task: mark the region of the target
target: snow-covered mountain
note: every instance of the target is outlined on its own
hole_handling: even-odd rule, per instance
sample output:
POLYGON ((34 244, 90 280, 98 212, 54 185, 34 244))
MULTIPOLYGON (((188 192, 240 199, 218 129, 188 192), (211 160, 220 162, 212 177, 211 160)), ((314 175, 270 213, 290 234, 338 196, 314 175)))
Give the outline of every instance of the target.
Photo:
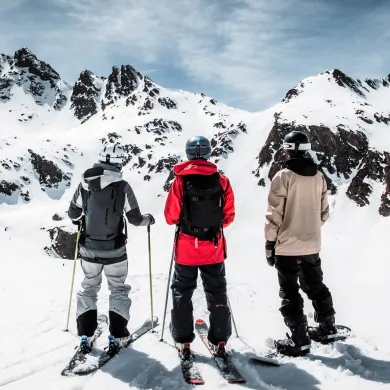
MULTIPOLYGON (((75 228, 66 217, 67 206, 83 171, 91 165, 103 144, 120 141, 127 148, 128 156, 123 176, 133 185, 142 211, 155 215, 156 223, 152 228, 153 282, 155 293, 155 309, 161 320, 173 237, 172 227, 166 226, 163 216, 164 201, 171 182, 173 165, 185 158, 184 145, 189 136, 200 134, 211 138, 213 147, 212 159, 231 180, 236 200, 236 221, 226 232, 230 256, 226 264, 230 298, 241 339, 231 338, 236 364, 247 380, 246 387, 252 389, 380 389, 389 384, 390 344, 387 337, 389 319, 386 310, 390 263, 387 258, 386 234, 390 212, 390 105, 390 76, 380 80, 353 80, 337 69, 305 79, 278 104, 263 112, 252 113, 232 108, 204 95, 163 88, 129 65, 114 67, 108 77, 97 76, 86 69, 72 87, 48 64, 40 60, 29 49, 21 49, 12 56, 0 55, 0 236, 4 265, 0 278, 0 299, 3 316, 0 322, 0 385, 8 389, 29 389, 44 385, 46 389, 160 389, 185 388, 170 337, 166 335, 167 343, 158 343, 157 335, 146 336, 104 370, 89 378, 60 378, 59 374, 77 341, 71 334, 61 332, 65 324, 72 264, 49 256, 73 258, 75 228), (293 360, 278 369, 250 366, 247 358, 250 351, 243 341, 258 351, 268 351, 270 337, 282 337, 286 330, 278 309, 280 304, 276 271, 267 266, 263 253, 263 224, 270 179, 280 166, 282 156, 279 150, 284 136, 294 128, 310 132, 314 157, 328 180, 332 217, 324 228, 323 264, 325 279, 334 297, 338 322, 351 326, 356 335, 347 342, 328 346, 313 346, 312 357, 293 360)), ((130 228, 128 245, 133 306, 130 328, 134 329, 148 314, 147 243, 145 229, 130 228)), ((209 362, 201 344, 194 344, 206 382, 205 389, 225 388, 226 384, 209 362)), ((194 295, 194 316, 208 318, 203 294, 199 289, 194 295)), ((105 287, 100 296, 101 311, 108 307, 108 292, 105 287)), ((77 267, 76 290, 80 284, 83 272, 77 267)), ((309 318, 313 317, 311 305, 305 301, 309 318)), ((75 332, 73 304, 71 332, 75 332)))
MULTIPOLYGON (((138 171, 145 181, 151 180, 154 173, 168 173, 183 154, 183 147, 168 147, 183 133, 198 131, 212 137, 214 162, 234 151, 232 139, 247 132, 245 122, 249 115, 245 112, 227 107, 202 94, 193 94, 183 91, 175 91, 160 87, 128 65, 114 68, 108 78, 98 77, 87 71, 81 73, 73 88, 61 79, 57 72, 27 49, 20 49, 13 57, 2 55, 0 84, 1 148, 2 180, 0 184, 0 202, 11 204, 21 201, 28 202, 32 200, 31 191, 39 186, 50 197, 59 199, 70 184, 76 157, 86 155, 81 151, 96 153, 103 143, 120 141, 128 151, 127 169, 138 171), (85 134, 92 143, 87 145, 80 133, 85 134), (73 130, 72 137, 68 137, 68 130, 73 130)), ((165 192, 169 188, 170 176, 164 186, 165 192)))
POLYGON ((310 134, 316 161, 325 175, 331 193, 336 194, 338 186, 348 183, 347 196, 359 206, 364 206, 370 203, 370 196, 373 190, 372 181, 383 183, 383 189, 379 213, 384 216, 390 216, 390 154, 390 140, 387 136, 390 123, 390 99, 389 76, 380 80, 354 80, 338 70, 333 70, 305 79, 296 88, 289 90, 281 105, 275 106, 274 123, 267 140, 258 157, 259 167, 255 175, 260 178, 259 185, 265 186, 266 178, 271 178, 280 168, 279 161, 281 157, 280 146, 285 135, 294 129, 306 131, 310 134), (272 162, 271 168, 267 171, 262 170, 272 162))

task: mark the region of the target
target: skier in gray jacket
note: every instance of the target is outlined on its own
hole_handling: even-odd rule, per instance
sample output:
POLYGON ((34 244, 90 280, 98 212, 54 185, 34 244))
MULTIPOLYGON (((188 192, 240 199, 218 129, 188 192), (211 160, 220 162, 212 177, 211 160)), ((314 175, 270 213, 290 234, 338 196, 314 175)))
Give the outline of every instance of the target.
POLYGON ((94 333, 97 327, 97 295, 102 283, 102 271, 105 273, 110 291, 109 304, 109 316, 111 340, 118 346, 126 344, 130 335, 127 327, 131 302, 129 295, 131 287, 125 283, 128 273, 128 264, 126 248, 127 231, 124 214, 129 223, 136 226, 146 226, 154 224, 155 220, 151 214, 142 215, 135 195, 129 183, 122 179, 121 169, 126 156, 122 147, 118 144, 110 144, 103 149, 99 155, 98 163, 86 171, 82 176, 82 180, 75 192, 69 207, 68 214, 74 224, 81 225, 82 233, 79 244, 79 253, 85 278, 82 284, 83 290, 77 294, 77 323, 78 335, 82 337, 80 347, 87 352, 91 350, 94 333))

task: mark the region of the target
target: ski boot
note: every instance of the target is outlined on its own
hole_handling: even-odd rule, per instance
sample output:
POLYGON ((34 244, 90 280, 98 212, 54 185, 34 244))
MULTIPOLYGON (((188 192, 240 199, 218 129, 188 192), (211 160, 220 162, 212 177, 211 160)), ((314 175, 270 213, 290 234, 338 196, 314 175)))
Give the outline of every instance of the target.
POLYGON ((190 347, 190 343, 186 342, 188 343, 179 343, 177 344, 178 348, 178 352, 181 360, 189 360, 193 358, 193 355, 190 347))
POLYGON ((115 338, 114 336, 110 335, 108 337, 109 343, 107 348, 107 353, 110 355, 114 355, 118 353, 121 348, 123 348, 127 347, 131 340, 131 336, 130 335, 125 337, 119 338, 115 338))
POLYGON ((216 357, 224 358, 224 360, 227 356, 228 355, 226 351, 226 343, 224 342, 219 342, 218 345, 212 344, 209 340, 209 345, 210 349, 216 357))
POLYGON ((93 343, 94 339, 94 337, 88 337, 84 335, 81 338, 80 342, 79 351, 80 352, 84 354, 87 354, 91 352, 92 350, 93 343))
POLYGON ((326 343, 333 342, 336 337, 337 331, 335 324, 335 318, 336 317, 332 316, 319 323, 318 327, 309 327, 308 332, 310 338, 314 341, 326 344, 326 343))
POLYGON ((289 356, 295 357, 300 356, 304 356, 310 352, 311 340, 308 334, 307 321, 290 328, 293 335, 290 336, 286 333, 287 338, 283 340, 279 340, 275 341, 275 347, 279 353, 289 356))

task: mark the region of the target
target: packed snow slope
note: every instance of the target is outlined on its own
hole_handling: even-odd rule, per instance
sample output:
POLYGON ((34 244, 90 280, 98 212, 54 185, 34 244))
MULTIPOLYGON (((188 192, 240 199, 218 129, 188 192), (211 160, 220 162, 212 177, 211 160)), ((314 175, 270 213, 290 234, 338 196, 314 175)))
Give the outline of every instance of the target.
MULTIPOLYGON (((0 274, 0 298, 2 315, 0 325, 0 385, 6 389, 159 389, 185 389, 176 353, 167 328, 164 343, 159 342, 161 326, 157 328, 158 333, 146 335, 92 376, 64 378, 59 374, 72 355, 77 344, 75 320, 75 294, 72 301, 70 332, 65 332, 72 268, 71 258, 74 228, 66 217, 66 210, 83 171, 96 161, 96 154, 104 143, 120 141, 129 153, 123 176, 133 185, 142 211, 152 213, 157 223, 151 228, 154 306, 161 324, 174 230, 165 224, 163 211, 173 165, 184 158, 184 145, 189 136, 201 134, 211 138, 214 149, 212 159, 231 180, 236 199, 236 221, 225 231, 228 243, 227 277, 231 303, 240 338, 232 336, 230 344, 235 364, 248 381, 242 388, 302 390, 373 389, 390 387, 390 343, 388 337, 387 293, 390 270, 387 239, 390 149, 389 120, 389 79, 357 81, 336 70, 306 79, 289 92, 281 103, 263 112, 251 113, 230 108, 203 95, 163 88, 129 66, 116 67, 108 78, 99 77, 86 70, 73 87, 63 81, 57 72, 25 48, 10 56, 0 55, 0 236, 3 262, 0 274), (311 133, 315 158, 328 180, 332 217, 324 227, 322 257, 325 281, 333 294, 338 323, 353 328, 353 338, 324 347, 313 343, 311 356, 287 360, 279 368, 254 366, 247 361, 252 351, 269 352, 270 338, 283 337, 286 329, 278 309, 280 304, 276 270, 267 265, 264 255, 263 224, 270 178, 280 165, 279 147, 285 134, 295 127, 311 133)), ((128 245, 132 305, 129 329, 135 329, 150 315, 147 240, 146 229, 130 227, 128 245)), ((193 345, 205 382, 204 389, 234 388, 223 380, 200 341, 196 340, 193 345)), ((194 317, 208 319, 203 291, 199 287, 194 296, 194 317)), ((108 309, 108 291, 104 283, 99 298, 99 310, 104 314, 108 309)), ((77 263, 74 295, 79 288, 83 275, 77 263)), ((313 312, 310 302, 306 301, 306 312, 312 322, 313 312)), ((101 337, 100 348, 104 347, 107 338, 101 337)))

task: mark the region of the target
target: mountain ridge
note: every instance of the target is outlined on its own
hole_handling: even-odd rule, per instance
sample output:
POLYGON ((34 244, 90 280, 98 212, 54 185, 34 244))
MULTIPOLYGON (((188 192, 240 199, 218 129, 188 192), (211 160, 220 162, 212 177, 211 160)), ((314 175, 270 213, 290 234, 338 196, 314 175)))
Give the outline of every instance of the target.
MULTIPOLYGON (((255 118, 257 114, 231 108, 205 95, 164 88, 129 65, 114 66, 108 77, 98 76, 89 70, 83 70, 73 87, 61 79, 57 71, 26 48, 21 48, 12 56, 0 55, 0 111, 14 134, 35 131, 40 126, 56 140, 58 128, 63 128, 62 140, 70 129, 85 133, 96 152, 101 145, 111 142, 122 142, 128 153, 126 169, 141 175, 144 181, 150 181, 157 175, 164 174, 166 178, 162 186, 163 192, 167 191, 173 178, 172 167, 184 157, 182 149, 177 149, 177 137, 199 133, 209 136, 213 147, 212 161, 219 163, 233 153, 236 138, 256 129, 255 118)), ((330 194, 335 195, 345 184, 347 197, 360 207, 370 204, 373 182, 381 183, 384 188, 378 210, 381 215, 390 217, 390 144, 383 135, 390 124, 390 111, 385 107, 390 97, 390 76, 380 79, 352 79, 337 68, 304 79, 294 88, 289 90, 283 100, 268 110, 273 125, 266 130, 268 137, 263 145, 247 145, 254 157, 252 171, 261 187, 266 187, 274 174, 282 165, 280 147, 284 136, 293 129, 307 132, 312 139, 313 157, 326 177, 330 194)), ((38 180, 42 192, 46 192, 55 198, 60 198, 71 184, 77 156, 90 151, 83 151, 84 146, 76 140, 55 147, 50 138, 32 148, 26 148, 16 157, 1 160, 0 172, 4 172, 0 187, 1 202, 16 203, 18 198, 12 194, 18 193, 23 201, 29 202, 32 198, 28 189, 38 180), (52 192, 61 189, 57 195, 52 192)), ((15 143, 10 134, 3 139, 4 144, 15 143)))

